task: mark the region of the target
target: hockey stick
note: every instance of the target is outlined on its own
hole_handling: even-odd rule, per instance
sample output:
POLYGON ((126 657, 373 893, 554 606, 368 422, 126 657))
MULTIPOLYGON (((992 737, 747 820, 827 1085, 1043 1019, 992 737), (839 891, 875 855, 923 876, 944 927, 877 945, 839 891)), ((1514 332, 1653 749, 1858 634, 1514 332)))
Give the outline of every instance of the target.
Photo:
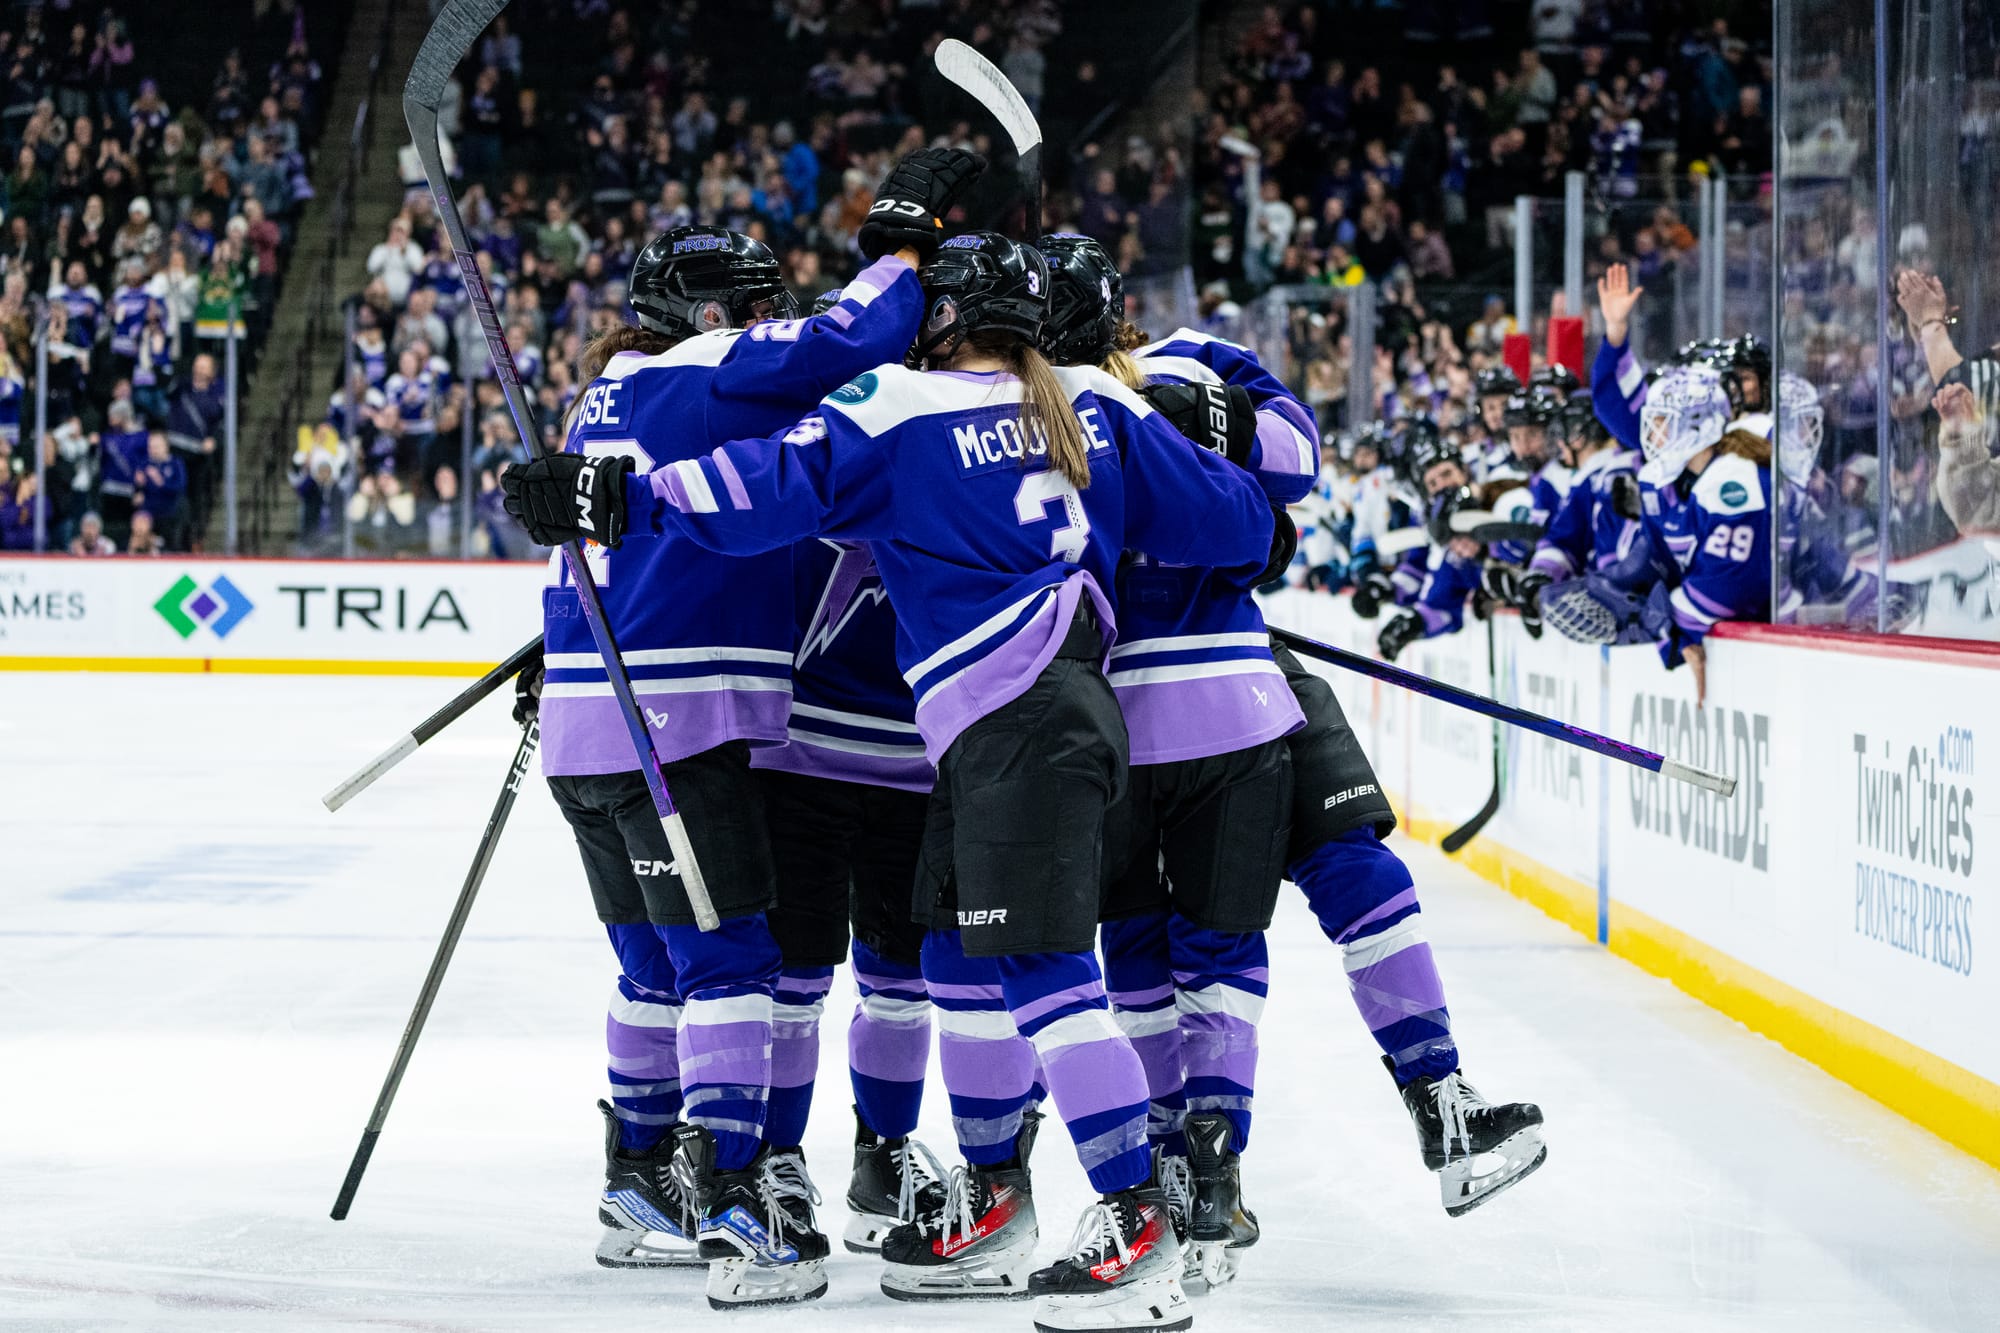
POLYGON ((331 1212, 332 1220, 345 1220, 373 1152, 464 927, 475 898, 493 858, 502 831, 528 773, 539 738, 539 720, 530 720, 524 732, 422 986, 415 1006, 403 1032, 389 1070, 331 1212))
POLYGON ((539 635, 471 685, 321 799, 329 811, 337 811, 436 735, 541 656, 544 640, 539 635))
MULTIPOLYGON (((1497 812, 1501 804, 1503 792, 1502 752, 1504 743, 1499 722, 1492 723, 1492 761, 1493 783, 1489 796, 1478 812, 1465 823, 1444 836, 1439 846, 1447 854, 1455 854, 1480 833, 1497 812)), ((1498 685, 1494 621, 1488 617, 1486 624, 1489 667, 1489 687, 1497 693, 1498 685)))
POLYGON ((1009 135, 1029 185, 1026 205, 1027 241, 1031 244, 1041 236, 1041 164, 1043 148, 1042 132, 1031 110, 1005 75, 976 49, 957 39, 947 39, 938 45, 933 57, 940 73, 979 102, 1001 125, 1009 135))
MULTIPOLYGON (((472 305, 476 314, 517 433, 532 459, 546 454, 509 349, 450 188, 439 149, 438 110, 446 84, 490 21, 504 9, 508 0, 450 0, 440 9, 412 64, 403 99, 406 119, 472 305)), ((561 549, 634 749, 637 762, 655 806, 699 927, 706 932, 720 923, 688 837, 684 819, 674 805, 581 544, 578 540, 561 549)))
POLYGON ((1341 649, 1275 626, 1272 633, 1294 652, 1446 702, 1496 720, 1729 797, 1734 794, 1738 780, 1695 767, 1570 724, 1353 652, 1341 649))

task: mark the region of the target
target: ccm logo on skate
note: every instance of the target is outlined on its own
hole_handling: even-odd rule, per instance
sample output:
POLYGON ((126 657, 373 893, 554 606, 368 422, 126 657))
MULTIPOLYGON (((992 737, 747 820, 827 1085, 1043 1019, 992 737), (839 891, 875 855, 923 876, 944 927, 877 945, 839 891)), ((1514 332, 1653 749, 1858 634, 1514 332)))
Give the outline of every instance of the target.
POLYGON ((1323 805, 1323 809, 1332 809, 1338 805, 1365 795, 1377 793, 1378 789, 1375 784, 1365 784, 1360 786, 1336 793, 1326 798, 1323 805))
POLYGON ((957 912, 957 922, 960 927, 994 924, 1004 924, 1007 919, 1008 908, 980 909, 972 911, 961 910, 957 912))
POLYGON ((669 861, 636 859, 631 862, 634 876, 649 877, 660 875, 674 875, 678 873, 676 863, 669 861))

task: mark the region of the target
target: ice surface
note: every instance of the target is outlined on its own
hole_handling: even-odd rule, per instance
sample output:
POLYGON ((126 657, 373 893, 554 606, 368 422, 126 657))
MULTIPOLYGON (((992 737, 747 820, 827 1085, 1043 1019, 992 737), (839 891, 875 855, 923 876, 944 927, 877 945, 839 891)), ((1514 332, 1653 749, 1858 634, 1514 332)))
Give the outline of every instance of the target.
MULTIPOLYGON (((604 1009, 612 972, 569 839, 539 780, 525 792, 349 1222, 326 1214, 512 752, 505 702, 492 700, 335 817, 317 797, 451 694, 451 680, 7 675, 0 690, 0 1329, 647 1329, 1024 1330, 1024 1306, 908 1307, 880 1297, 871 1261, 839 1255, 827 1300, 789 1313, 713 1315, 695 1276, 606 1271, 593 1264, 604 1009)), ((1197 1303, 1198 1329, 2000 1329, 2000 1176, 1843 1085, 1418 847, 1410 847, 1471 1078, 1491 1096, 1542 1102, 1551 1154, 1540 1174, 1472 1215, 1448 1220, 1327 945, 1289 892, 1274 933, 1263 1083, 1245 1187, 1265 1230, 1236 1287, 1197 1303)), ((819 1107, 808 1148, 838 1233, 850 1127, 842 1057, 851 994, 843 976, 831 1001, 819 1107)), ((1050 1127, 1036 1161, 1045 1250, 1064 1241, 1086 1190, 1060 1127, 1050 1127)), ((950 1142, 942 1095, 932 1092, 923 1133, 942 1151, 950 1142)))

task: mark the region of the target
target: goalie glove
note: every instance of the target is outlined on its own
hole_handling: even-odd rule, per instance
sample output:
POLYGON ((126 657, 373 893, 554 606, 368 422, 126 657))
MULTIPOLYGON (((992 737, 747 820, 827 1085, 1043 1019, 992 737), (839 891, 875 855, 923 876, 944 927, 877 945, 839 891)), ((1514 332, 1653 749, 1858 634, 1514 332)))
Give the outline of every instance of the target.
POLYGON ((632 458, 559 453, 507 468, 500 478, 505 508, 539 545, 554 546, 577 540, 594 541, 610 550, 620 547, 626 527, 625 479, 634 469, 632 458))
POLYGON ((987 164, 979 154, 953 148, 924 148, 908 154, 889 172, 856 236, 857 246, 870 262, 906 247, 916 250, 924 263, 929 260, 944 237, 943 220, 969 184, 983 172, 987 164))
POLYGON ((1377 646, 1384 660, 1393 662, 1399 653, 1413 643, 1425 637, 1425 626, 1421 617, 1414 611, 1404 611, 1385 626, 1378 637, 1377 646))
POLYGON ((1246 470, 1251 470, 1257 423, 1255 407, 1246 391, 1239 386, 1216 383, 1164 383, 1148 385, 1140 391, 1149 404, 1190 440, 1246 470))

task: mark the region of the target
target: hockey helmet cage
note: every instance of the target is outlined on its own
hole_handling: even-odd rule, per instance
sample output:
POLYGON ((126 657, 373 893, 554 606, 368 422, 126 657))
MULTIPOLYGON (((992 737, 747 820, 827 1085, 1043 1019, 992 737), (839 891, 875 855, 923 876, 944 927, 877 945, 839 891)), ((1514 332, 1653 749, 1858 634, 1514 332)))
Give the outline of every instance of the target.
POLYGON ((1824 431, 1824 412, 1817 387, 1801 376, 1788 372, 1779 376, 1777 396, 1776 450, 1783 475, 1793 485, 1802 487, 1808 484, 1819 461, 1824 431))

